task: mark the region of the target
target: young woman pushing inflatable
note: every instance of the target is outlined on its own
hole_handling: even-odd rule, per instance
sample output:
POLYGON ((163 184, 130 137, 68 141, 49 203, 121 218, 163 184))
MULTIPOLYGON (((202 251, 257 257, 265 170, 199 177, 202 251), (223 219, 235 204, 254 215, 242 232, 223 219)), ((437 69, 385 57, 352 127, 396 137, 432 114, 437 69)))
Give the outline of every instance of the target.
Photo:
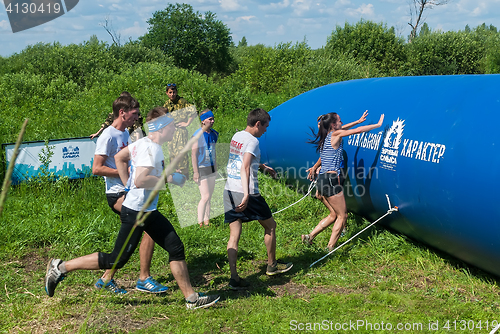
POLYGON ((336 113, 330 113, 323 115, 318 118, 318 132, 310 143, 315 144, 317 152, 320 152, 320 157, 314 166, 308 170, 308 179, 312 180, 316 177, 317 169, 321 166, 317 180, 317 190, 316 197, 321 200, 330 212, 328 216, 322 219, 310 234, 306 234, 301 236, 303 243, 312 244, 313 239, 321 232, 333 223, 332 233, 329 241, 327 247, 330 252, 333 249, 345 225, 347 218, 347 210, 343 190, 343 186, 345 178, 341 170, 343 166, 343 147, 342 138, 351 135, 369 131, 378 128, 382 125, 384 118, 384 114, 381 115, 378 124, 366 125, 351 129, 352 127, 365 121, 368 114, 366 110, 359 120, 345 125, 341 121, 340 116, 336 113))

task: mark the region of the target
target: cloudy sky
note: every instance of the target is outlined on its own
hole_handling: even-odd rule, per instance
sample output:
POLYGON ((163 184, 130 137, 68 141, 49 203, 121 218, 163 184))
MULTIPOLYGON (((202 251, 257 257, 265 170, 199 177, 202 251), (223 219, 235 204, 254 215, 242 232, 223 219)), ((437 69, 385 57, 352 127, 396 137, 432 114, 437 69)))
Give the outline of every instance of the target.
MULTIPOLYGON (((260 0, 186 0, 182 3, 188 3, 193 6, 194 10, 203 13, 210 10, 229 27, 236 45, 244 35, 249 45, 262 44, 273 46, 281 42, 300 42, 305 40, 310 47, 316 49, 325 45, 328 37, 337 25, 343 25, 347 22, 353 24, 363 19, 394 26, 400 36, 407 37, 410 31, 410 0, 284 0, 275 2, 260 0)), ((100 40, 111 43, 111 38, 103 27, 107 19, 108 26, 118 33, 122 44, 130 39, 134 40, 146 33, 148 26, 147 21, 155 11, 167 8, 168 2, 159 0, 81 0, 73 9, 64 15, 42 25, 13 34, 5 7, 0 5, 0 55, 6 57, 23 50, 26 46, 41 42, 46 43, 59 42, 64 45, 73 43, 80 44, 95 34, 100 40)), ((432 30, 453 31, 463 30, 466 24, 473 28, 483 23, 491 24, 500 29, 500 0, 450 0, 447 4, 429 9, 424 13, 425 20, 432 30)))

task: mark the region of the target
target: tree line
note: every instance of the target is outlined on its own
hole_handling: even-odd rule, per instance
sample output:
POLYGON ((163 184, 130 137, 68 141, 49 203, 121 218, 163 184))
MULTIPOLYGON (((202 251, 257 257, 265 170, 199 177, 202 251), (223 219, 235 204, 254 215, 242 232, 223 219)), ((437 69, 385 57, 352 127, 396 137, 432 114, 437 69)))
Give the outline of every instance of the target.
MULTIPOLYGON (((353 71, 353 66, 363 68, 363 77, 426 75, 499 73, 500 69, 500 36, 496 27, 484 24, 472 29, 468 25, 461 31, 432 31, 425 22, 421 27, 419 33, 406 39, 396 35, 393 27, 388 28, 385 24, 362 20, 354 24, 347 23, 343 26, 336 26, 322 48, 313 51, 305 41, 300 43, 281 43, 272 47, 260 44, 248 46, 245 37, 236 45, 232 40, 230 29, 211 12, 199 13, 190 4, 168 4, 165 10, 155 12, 148 21, 149 31, 137 40, 121 44, 120 38, 108 25, 104 27, 113 38, 111 45, 98 41, 95 36, 80 45, 36 44, 8 58, 0 58, 0 74, 27 72, 38 74, 62 75, 81 86, 92 82, 92 75, 102 70, 117 72, 124 64, 146 62, 161 62, 216 78, 236 77, 252 90, 264 90, 270 92, 293 88, 310 89, 320 85, 346 79, 344 71, 353 71), (324 72, 325 68, 338 68, 342 70, 324 72), (299 78, 306 75, 320 78, 299 78)), ((360 75, 354 72, 354 78, 360 75)))

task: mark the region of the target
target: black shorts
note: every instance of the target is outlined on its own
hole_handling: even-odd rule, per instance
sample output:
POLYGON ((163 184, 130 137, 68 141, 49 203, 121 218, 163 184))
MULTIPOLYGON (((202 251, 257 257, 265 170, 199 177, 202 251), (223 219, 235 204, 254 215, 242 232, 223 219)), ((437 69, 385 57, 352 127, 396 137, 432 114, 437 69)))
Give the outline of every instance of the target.
POLYGON ((254 220, 265 220, 271 218, 272 214, 270 209, 264 198, 259 194, 250 195, 247 206, 243 212, 235 212, 235 207, 240 204, 243 197, 243 193, 236 192, 232 192, 228 190, 224 190, 224 199, 225 223, 231 223, 239 219, 244 222, 248 222, 254 220))
POLYGON ((125 197, 127 193, 126 191, 121 191, 123 192, 113 193, 107 193, 106 196, 108 203, 109 206, 113 211, 114 212, 120 215, 120 212, 114 209, 114 206, 116 203, 122 196, 125 197))
POLYGON ((121 214, 121 225, 116 239, 114 248, 111 253, 98 252, 98 261, 100 269, 111 269, 116 262, 116 269, 122 268, 128 261, 137 247, 141 238, 145 231, 155 242, 169 253, 169 261, 181 261, 185 260, 185 255, 184 246, 171 223, 157 210, 151 211, 145 220, 143 226, 138 226, 134 228, 137 216, 139 212, 123 206, 121 214))
POLYGON ((206 167, 198 167, 199 179, 202 180, 208 178, 212 176, 216 176, 215 171, 216 173, 215 166, 208 166, 206 167))
POLYGON ((335 195, 343 191, 343 186, 345 179, 343 176, 343 173, 338 174, 336 173, 323 173, 318 176, 316 187, 319 194, 325 197, 330 197, 335 195))

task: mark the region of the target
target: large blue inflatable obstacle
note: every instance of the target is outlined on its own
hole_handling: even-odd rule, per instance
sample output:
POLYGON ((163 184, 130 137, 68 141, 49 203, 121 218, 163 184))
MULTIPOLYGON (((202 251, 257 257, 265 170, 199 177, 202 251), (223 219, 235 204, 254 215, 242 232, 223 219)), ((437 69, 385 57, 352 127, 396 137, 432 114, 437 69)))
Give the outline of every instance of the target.
POLYGON ((337 112, 344 123, 355 121, 368 109, 369 115, 365 124, 376 123, 382 113, 386 115, 382 128, 344 138, 344 151, 345 168, 348 178, 344 192, 349 210, 373 221, 388 211, 387 194, 392 204, 400 209, 381 223, 414 239, 443 251, 493 274, 500 276, 500 205, 497 201, 500 189, 500 133, 497 128, 500 120, 500 75, 462 75, 453 76, 397 77, 354 80, 327 85, 302 94, 271 110, 272 124, 261 138, 262 161, 283 172, 290 181, 308 185, 306 170, 319 159, 314 146, 306 142, 311 139, 311 129, 317 130, 317 117, 328 112, 337 112))

